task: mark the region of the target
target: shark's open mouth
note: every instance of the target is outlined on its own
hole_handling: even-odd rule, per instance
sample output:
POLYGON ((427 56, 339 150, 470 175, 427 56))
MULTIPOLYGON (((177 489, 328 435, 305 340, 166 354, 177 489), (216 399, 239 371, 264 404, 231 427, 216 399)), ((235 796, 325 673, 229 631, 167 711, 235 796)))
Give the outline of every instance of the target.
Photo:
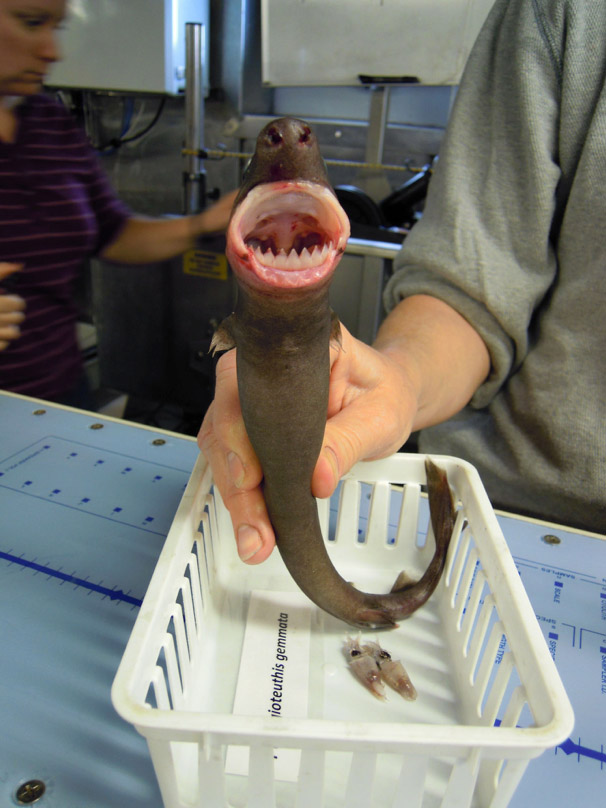
POLYGON ((344 250, 349 234, 349 220, 330 189, 317 183, 280 181, 258 185, 251 190, 235 210, 227 233, 227 251, 232 267, 253 273, 257 284, 289 288, 314 284, 330 275, 344 250))

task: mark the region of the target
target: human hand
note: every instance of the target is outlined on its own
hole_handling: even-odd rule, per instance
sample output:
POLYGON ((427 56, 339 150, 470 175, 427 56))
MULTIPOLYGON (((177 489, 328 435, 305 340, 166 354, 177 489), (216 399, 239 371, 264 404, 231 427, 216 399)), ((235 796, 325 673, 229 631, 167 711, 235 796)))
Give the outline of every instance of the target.
POLYGON ((10 342, 16 339, 20 336, 20 330, 19 325, 24 319, 25 301, 20 296, 7 293, 3 287, 3 280, 8 278, 14 273, 21 269, 23 265, 6 262, 0 262, 0 350, 4 350, 9 346, 10 342))
MULTIPOLYGON (((342 325, 342 346, 331 350, 331 372, 327 423, 321 452, 312 479, 312 493, 319 497, 330 497, 340 478, 359 460, 384 457, 399 449, 408 437, 416 410, 416 395, 401 366, 392 360, 356 339, 342 325)), ((218 363, 215 398, 206 415, 198 436, 199 446, 212 467, 215 482, 231 515, 240 557, 248 563, 260 563, 270 555, 275 544, 275 537, 267 512, 261 487, 262 470, 246 434, 239 403, 236 374, 236 350, 222 355, 218 363)))
POLYGON ((197 235, 201 235, 224 232, 227 228, 234 202, 238 192, 237 190, 233 190, 224 195, 214 204, 200 213, 195 218, 195 223, 197 231, 197 235))
POLYGON ((322 448, 312 478, 312 492, 315 497, 324 498, 331 496, 341 479, 358 461, 379 459, 398 451, 409 437, 417 410, 417 392, 403 365, 355 338, 341 324, 341 349, 331 348, 331 370, 326 428, 322 448))

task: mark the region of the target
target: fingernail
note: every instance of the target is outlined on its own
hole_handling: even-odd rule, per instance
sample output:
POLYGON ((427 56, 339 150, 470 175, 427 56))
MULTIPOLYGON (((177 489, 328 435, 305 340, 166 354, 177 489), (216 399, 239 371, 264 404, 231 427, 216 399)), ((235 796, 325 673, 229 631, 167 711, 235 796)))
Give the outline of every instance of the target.
POLYGON ((242 561, 246 562, 253 557, 262 545, 262 541, 259 532, 254 528, 248 525, 241 525, 237 531, 237 545, 238 553, 242 561))
POLYGON ((229 452, 227 456, 227 461, 229 473, 236 488, 240 488, 244 481, 244 467, 238 455, 233 452, 229 452))

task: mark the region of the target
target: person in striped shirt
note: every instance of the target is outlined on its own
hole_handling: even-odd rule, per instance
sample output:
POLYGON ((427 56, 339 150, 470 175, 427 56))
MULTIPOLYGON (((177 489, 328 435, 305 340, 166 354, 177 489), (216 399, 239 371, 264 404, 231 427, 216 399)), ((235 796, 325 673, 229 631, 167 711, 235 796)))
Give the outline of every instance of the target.
POLYGON ((77 312, 73 287, 86 258, 94 255, 120 263, 150 263, 173 257, 194 246, 199 235, 224 230, 234 197, 231 193, 207 210, 197 215, 165 219, 150 219, 136 216, 117 198, 82 130, 60 102, 41 93, 46 71, 60 57, 55 36, 65 16, 66 0, 0 0, 0 388, 62 403, 78 402, 84 374, 75 333, 77 312))

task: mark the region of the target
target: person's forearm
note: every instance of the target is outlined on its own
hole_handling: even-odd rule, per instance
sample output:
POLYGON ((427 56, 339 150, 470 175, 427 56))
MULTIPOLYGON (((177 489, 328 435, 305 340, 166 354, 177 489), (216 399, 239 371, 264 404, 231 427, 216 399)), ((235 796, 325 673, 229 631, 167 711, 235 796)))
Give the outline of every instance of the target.
POLYGON ((181 254, 194 247, 198 237, 205 235, 224 231, 227 225, 235 193, 231 191, 211 207, 196 215, 154 219, 134 216, 129 219, 116 238, 102 253, 101 257, 107 260, 123 263, 151 263, 166 260, 181 254))
POLYGON ((476 389, 486 378, 490 369, 490 357, 484 341, 468 322, 445 302, 431 296, 417 295, 401 301, 381 325, 373 347, 403 366, 416 391, 418 407, 413 426, 414 431, 442 421, 457 412, 468 403, 476 389))
POLYGON ((168 219, 146 219, 134 217, 128 220, 117 238, 102 252, 101 257, 108 260, 123 263, 151 263, 166 260, 182 253, 194 246, 195 238, 190 216, 168 219))

